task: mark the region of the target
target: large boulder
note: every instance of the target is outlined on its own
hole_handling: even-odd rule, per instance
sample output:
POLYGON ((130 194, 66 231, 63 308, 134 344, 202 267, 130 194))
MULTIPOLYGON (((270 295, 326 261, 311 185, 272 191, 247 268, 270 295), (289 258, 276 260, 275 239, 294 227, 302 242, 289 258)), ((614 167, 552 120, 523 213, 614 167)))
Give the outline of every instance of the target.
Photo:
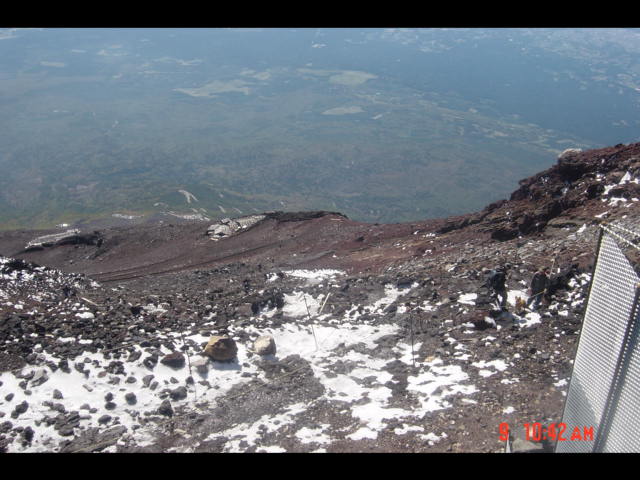
POLYGON ((265 355, 271 355, 276 353, 276 346, 275 341, 273 337, 269 335, 265 335, 257 338, 253 345, 253 349, 255 353, 262 356, 265 355))
POLYGON ((234 219, 226 218, 222 219, 218 222, 208 227, 207 234, 211 240, 216 241, 234 234, 241 230, 249 228, 265 218, 265 215, 248 215, 250 216, 239 217, 234 219))
POLYGON ((496 228, 491 231, 491 238, 498 241, 507 241, 518 237, 519 233, 517 224, 511 224, 507 225, 504 225, 496 228))
POLYGON ((567 149, 559 156, 557 164, 557 172, 561 175, 561 180, 565 180, 571 182, 575 181, 581 177, 589 171, 589 166, 580 155, 580 151, 576 149, 567 149))
POLYGON ((79 434, 80 435, 72 440, 68 440, 62 444, 61 453, 82 453, 97 452, 116 444, 122 435, 126 433, 128 427, 118 425, 101 432, 98 427, 89 428, 79 434))
POLYGON ((238 350, 234 340, 227 336, 212 336, 206 346, 203 353, 214 361, 230 361, 235 358, 238 350))
POLYGON ((45 247, 49 247, 61 245, 76 245, 80 244, 101 246, 103 242, 103 239, 100 232, 96 231, 89 233, 80 233, 80 230, 76 229, 72 229, 64 232, 47 235, 36 238, 27 243, 24 249, 28 251, 35 250, 40 250, 45 247))

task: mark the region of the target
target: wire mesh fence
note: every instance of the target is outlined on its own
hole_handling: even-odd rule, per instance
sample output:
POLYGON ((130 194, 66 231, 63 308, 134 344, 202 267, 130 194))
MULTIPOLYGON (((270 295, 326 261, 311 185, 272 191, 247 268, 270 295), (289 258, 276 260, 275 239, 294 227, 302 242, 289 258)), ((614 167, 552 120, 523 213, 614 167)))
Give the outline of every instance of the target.
POLYGON ((637 411, 640 402, 640 346, 638 342, 639 328, 638 324, 640 280, 625 250, 638 248, 636 243, 640 235, 624 227, 602 224, 597 251, 594 273, 564 409, 562 423, 566 425, 566 432, 582 432, 592 429, 596 434, 586 438, 580 437, 580 441, 571 441, 571 437, 556 443, 556 452, 578 453, 591 452, 640 452, 640 440, 638 433, 640 418, 637 411))

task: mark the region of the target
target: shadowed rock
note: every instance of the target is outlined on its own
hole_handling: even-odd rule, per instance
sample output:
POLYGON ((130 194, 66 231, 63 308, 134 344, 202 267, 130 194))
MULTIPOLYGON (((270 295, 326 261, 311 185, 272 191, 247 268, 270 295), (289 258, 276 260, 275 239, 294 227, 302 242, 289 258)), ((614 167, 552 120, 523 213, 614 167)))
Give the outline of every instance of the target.
POLYGON ((161 363, 175 369, 179 369, 185 366, 185 360, 184 355, 179 352, 172 352, 161 359, 161 363))

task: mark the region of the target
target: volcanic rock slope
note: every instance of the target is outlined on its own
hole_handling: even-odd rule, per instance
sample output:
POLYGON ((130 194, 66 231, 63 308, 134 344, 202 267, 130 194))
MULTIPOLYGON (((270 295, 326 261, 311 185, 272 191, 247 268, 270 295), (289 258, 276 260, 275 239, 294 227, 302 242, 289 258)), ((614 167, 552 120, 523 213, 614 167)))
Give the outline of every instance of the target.
POLYGON ((77 233, 61 242, 37 242, 37 238, 60 231, 11 231, 0 235, 0 449, 11 452, 500 452, 499 425, 506 422, 516 436, 522 436, 525 422, 560 422, 593 264, 599 223, 606 220, 639 231, 638 202, 640 195, 640 144, 631 144, 584 152, 566 151, 555 166, 523 181, 509 200, 499 201, 476 213, 453 218, 389 225, 358 223, 334 212, 268 213, 256 223, 214 242, 207 234, 208 223, 143 225, 77 233), (554 280, 549 299, 537 312, 517 311, 516 298, 524 298, 532 273, 540 266, 553 267, 554 280), (508 312, 497 310, 484 286, 482 268, 510 263, 508 312), (229 362, 217 362, 201 355, 211 335, 227 335, 235 341, 238 354, 229 362), (252 342, 267 334, 275 340, 276 353, 257 355, 252 342))

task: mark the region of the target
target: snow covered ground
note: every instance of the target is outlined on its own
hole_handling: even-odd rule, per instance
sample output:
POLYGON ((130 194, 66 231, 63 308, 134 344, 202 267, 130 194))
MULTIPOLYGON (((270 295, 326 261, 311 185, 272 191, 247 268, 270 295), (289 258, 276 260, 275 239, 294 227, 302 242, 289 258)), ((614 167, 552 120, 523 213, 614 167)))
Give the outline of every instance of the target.
MULTIPOLYGON (((36 346, 39 365, 0 373, 0 423, 10 421, 13 427, 33 428, 35 434, 29 443, 17 437, 8 446, 8 452, 39 452, 58 451, 60 442, 91 427, 124 426, 128 430, 108 452, 125 443, 143 446, 154 441, 153 430, 157 424, 145 421, 156 414, 163 401, 170 397, 174 409, 188 405, 196 412, 201 404, 213 405, 233 387, 253 379, 269 381, 257 364, 264 359, 251 353, 251 342, 246 342, 246 335, 253 339, 266 334, 274 337, 278 352, 270 358, 279 360, 297 354, 310 364, 314 374, 325 389, 319 400, 344 402, 346 412, 360 421, 361 427, 346 437, 353 440, 374 438, 393 421, 400 422, 399 432, 418 432, 431 446, 447 436, 444 431, 431 431, 416 423, 425 413, 451 408, 451 396, 463 396, 470 405, 480 388, 472 378, 486 378, 510 370, 509 360, 470 362, 470 350, 449 335, 444 338, 457 349, 454 356, 432 355, 427 358, 415 358, 420 345, 402 341, 393 344, 391 359, 378 356, 378 340, 401 331, 401 324, 380 322, 386 308, 417 287, 417 282, 406 288, 386 284, 382 297, 366 305, 353 305, 337 317, 327 311, 319 312, 327 298, 324 294, 313 296, 304 292, 304 287, 333 279, 345 273, 335 270, 292 270, 283 274, 308 282, 284 295, 285 303, 282 312, 286 321, 269 327, 274 311, 267 310, 251 317, 248 326, 230 328, 228 334, 238 342, 237 358, 231 363, 208 362, 206 368, 196 370, 187 367, 201 358, 193 347, 189 351, 189 362, 182 368, 173 368, 160 362, 151 369, 144 363, 145 355, 142 347, 134 345, 128 359, 119 358, 117 375, 113 368, 114 352, 83 353, 77 356, 67 372, 47 366, 61 361, 36 346), (391 405, 393 377, 389 367, 394 362, 421 367, 407 376, 407 390, 418 400, 410 408, 391 405), (46 419, 79 411, 79 421, 72 430, 56 428, 54 422, 46 419), (23 413, 16 414, 16 406, 29 404, 23 413), (335 367, 346 362, 349 369, 335 367)), ((212 433, 212 437, 228 437, 223 451, 240 452, 253 443, 258 430, 279 431, 302 417, 309 406, 293 401, 284 412, 248 423, 240 423, 226 430, 212 433)), ((319 452, 333 441, 327 425, 321 424, 313 428, 301 427, 294 433, 300 442, 317 444, 319 452)), ((169 338, 178 344, 197 345, 208 342, 209 337, 201 334, 182 336, 180 331, 158 332, 158 338, 169 338)), ((523 317, 512 316, 512 321, 526 328, 541 323, 540 315, 532 311, 523 317)), ((77 306, 68 315, 87 321, 93 321, 91 312, 77 306)), ((463 293, 458 301, 462 308, 474 305, 475 293, 463 293)), ((261 445, 258 451, 271 452, 285 451, 281 445, 261 445)), ((511 290, 508 303, 514 305, 516 297, 525 295, 521 290, 511 290)), ((92 342, 62 336, 57 342, 92 342)), ((144 310, 157 312, 158 306, 150 304, 144 310)), ((434 307, 425 302, 421 308, 427 312, 434 307)), ((277 283, 279 277, 271 275, 267 281, 277 283)), ((160 353, 168 355, 172 351, 163 346, 160 353)), ((485 339, 488 343, 496 339, 488 334, 485 339)), ((0 297, 8 299, 5 291, 0 297)))

